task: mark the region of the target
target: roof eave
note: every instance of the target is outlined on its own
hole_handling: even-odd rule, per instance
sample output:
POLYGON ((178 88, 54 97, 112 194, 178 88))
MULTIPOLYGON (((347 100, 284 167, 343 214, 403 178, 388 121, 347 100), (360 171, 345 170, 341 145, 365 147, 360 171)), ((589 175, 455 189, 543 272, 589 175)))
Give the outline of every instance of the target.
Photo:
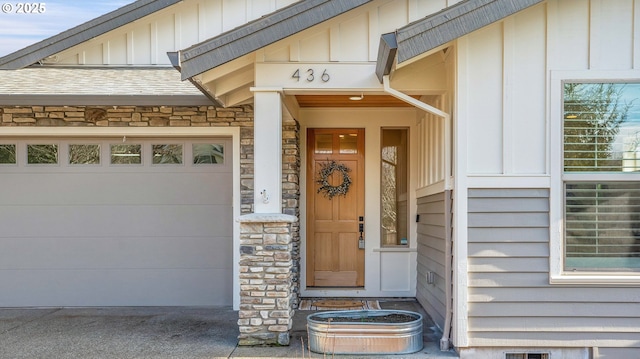
POLYGON ((394 63, 397 51, 397 42, 395 33, 389 33, 381 35, 375 72, 381 84, 383 81, 383 77, 390 74, 394 63))
POLYGON ((196 76, 223 64, 239 58, 259 49, 367 3, 373 0, 305 0, 289 6, 232 30, 183 50, 180 53, 180 63, 183 80, 196 76))
MULTIPOLYGON (((197 81, 193 78, 187 79, 201 92, 211 101, 212 101, 214 105, 220 107, 224 107, 224 104, 215 98, 205 87, 201 85, 199 81, 197 81)), ((167 52, 167 55, 173 67, 179 72, 182 70, 180 62, 180 51, 175 52, 167 52)), ((184 79, 181 80, 184 81, 184 79)))
POLYGON ((397 30, 398 53, 397 58, 398 63, 404 62, 490 24, 499 21, 524 9, 545 1, 546 0, 467 0, 458 3, 397 30))

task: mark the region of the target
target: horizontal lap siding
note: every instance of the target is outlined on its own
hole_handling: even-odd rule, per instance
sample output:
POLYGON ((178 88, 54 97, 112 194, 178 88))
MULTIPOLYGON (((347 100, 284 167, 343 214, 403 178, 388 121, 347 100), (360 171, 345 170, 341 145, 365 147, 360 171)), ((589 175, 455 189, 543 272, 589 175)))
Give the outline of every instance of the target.
POLYGON ((469 337, 471 346, 537 346, 541 347, 564 346, 640 347, 640 291, 636 288, 567 287, 549 284, 549 195, 547 189, 470 189, 468 207, 469 301, 469 337))
POLYGON ((446 198, 451 192, 445 192, 419 198, 417 202, 418 206, 417 212, 420 217, 418 228, 417 289, 417 299, 439 326, 443 328, 446 309, 446 296, 445 279, 447 275, 445 271, 445 243, 450 226, 447 221, 446 209, 447 211, 446 198), (435 275, 435 284, 427 284, 427 273, 432 271, 435 275))

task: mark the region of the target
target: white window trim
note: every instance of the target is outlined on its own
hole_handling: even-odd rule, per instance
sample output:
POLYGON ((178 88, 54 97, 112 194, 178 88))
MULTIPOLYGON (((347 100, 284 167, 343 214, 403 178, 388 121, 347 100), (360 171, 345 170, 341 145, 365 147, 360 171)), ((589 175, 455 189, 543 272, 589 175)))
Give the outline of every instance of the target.
MULTIPOLYGON (((563 121, 562 117, 563 107, 563 88, 562 83, 566 81, 600 81, 605 82, 628 81, 640 81, 640 71, 623 71, 550 71, 549 97, 550 163, 551 186, 550 191, 550 284, 601 285, 606 286, 635 285, 640 284, 640 272, 631 272, 595 271, 591 272, 587 271, 574 272, 564 270, 564 221, 563 160, 561 154, 563 150, 563 121)), ((567 175, 564 179, 570 179, 571 175, 567 175)))

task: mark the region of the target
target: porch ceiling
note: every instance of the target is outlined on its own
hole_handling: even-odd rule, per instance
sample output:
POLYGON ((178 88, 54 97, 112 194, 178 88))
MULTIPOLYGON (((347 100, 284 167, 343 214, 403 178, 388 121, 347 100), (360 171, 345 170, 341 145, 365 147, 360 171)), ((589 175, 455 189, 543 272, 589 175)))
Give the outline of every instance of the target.
MULTIPOLYGON (((361 94, 343 94, 339 95, 295 95, 299 107, 303 108, 316 107, 411 107, 411 105, 394 97, 387 95, 365 95, 359 100, 351 100, 350 97, 355 96, 357 97, 361 94)), ((417 99, 420 96, 411 96, 417 99)))

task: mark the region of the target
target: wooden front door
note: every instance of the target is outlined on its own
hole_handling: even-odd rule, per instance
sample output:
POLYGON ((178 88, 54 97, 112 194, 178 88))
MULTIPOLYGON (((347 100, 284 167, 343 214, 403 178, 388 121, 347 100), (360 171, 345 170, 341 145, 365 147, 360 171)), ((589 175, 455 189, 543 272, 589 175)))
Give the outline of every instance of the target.
POLYGON ((307 287, 364 287, 364 249, 359 248, 360 224, 364 217, 364 129, 308 129, 307 138, 307 287), (324 168, 325 176, 321 175, 324 168))

